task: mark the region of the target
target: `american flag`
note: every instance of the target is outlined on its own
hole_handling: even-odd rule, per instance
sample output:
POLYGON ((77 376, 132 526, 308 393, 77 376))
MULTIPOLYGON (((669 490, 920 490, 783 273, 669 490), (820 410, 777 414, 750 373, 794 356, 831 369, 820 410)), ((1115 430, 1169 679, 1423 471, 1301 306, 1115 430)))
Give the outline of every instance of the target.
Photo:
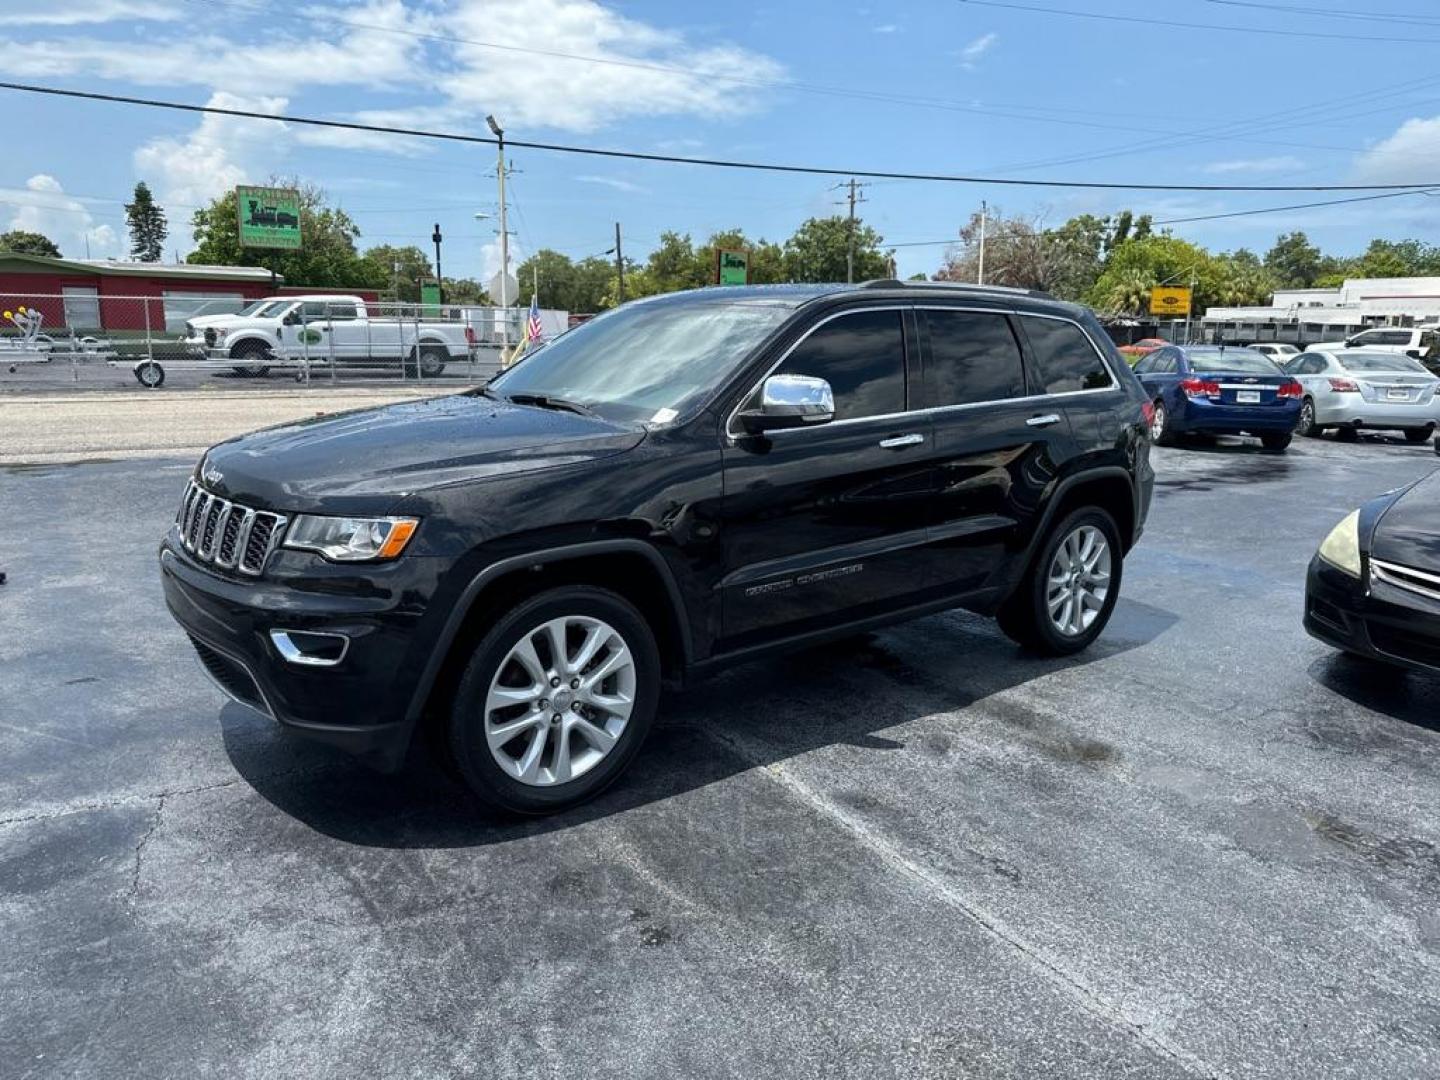
POLYGON ((533 295, 520 345, 520 351, 524 352, 536 347, 543 343, 543 328, 541 322, 538 304, 538 295, 533 295))

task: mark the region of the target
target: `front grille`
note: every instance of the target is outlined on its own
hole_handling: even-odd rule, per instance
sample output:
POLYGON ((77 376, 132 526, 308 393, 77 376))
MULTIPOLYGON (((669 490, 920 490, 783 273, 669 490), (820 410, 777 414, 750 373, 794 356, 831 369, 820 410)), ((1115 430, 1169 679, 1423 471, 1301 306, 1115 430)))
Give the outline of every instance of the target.
POLYGON ((188 484, 176 521, 179 536, 186 550, 198 559, 224 569, 233 569, 250 576, 259 576, 283 535, 288 519, 283 515, 267 511, 258 511, 209 493, 192 479, 188 484))
POLYGON ((1370 567, 1373 578, 1434 600, 1440 600, 1440 575, 1393 563, 1371 558, 1370 567))
POLYGON ((244 704, 268 713, 269 709, 253 677, 245 666, 209 646, 192 635, 190 639, 202 665, 213 680, 229 695, 244 704))
POLYGON ((214 346, 217 340, 217 331, 213 328, 206 328, 204 331, 204 339, 207 345, 214 346))

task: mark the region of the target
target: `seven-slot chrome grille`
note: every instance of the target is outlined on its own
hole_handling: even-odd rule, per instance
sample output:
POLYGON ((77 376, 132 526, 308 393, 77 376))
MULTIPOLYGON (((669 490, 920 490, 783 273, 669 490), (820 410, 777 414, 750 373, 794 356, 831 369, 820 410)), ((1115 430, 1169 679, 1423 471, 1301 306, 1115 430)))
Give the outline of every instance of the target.
POLYGON ((187 486, 176 521, 180 538, 186 550, 199 559, 222 569, 231 569, 250 576, 260 575, 273 551, 281 541, 288 519, 283 515, 267 511, 258 511, 207 492, 192 479, 187 486))

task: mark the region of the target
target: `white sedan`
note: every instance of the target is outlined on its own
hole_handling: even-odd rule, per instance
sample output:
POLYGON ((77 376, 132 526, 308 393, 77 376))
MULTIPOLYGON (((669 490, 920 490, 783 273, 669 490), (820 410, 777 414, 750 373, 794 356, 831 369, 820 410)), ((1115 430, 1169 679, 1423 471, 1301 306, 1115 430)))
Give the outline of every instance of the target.
POLYGON ((1440 421, 1440 379, 1415 360, 1393 353, 1356 350, 1319 351, 1312 349, 1290 360, 1284 370, 1302 384, 1304 392, 1297 429, 1301 435, 1318 436, 1327 428, 1335 428, 1341 438, 1354 439, 1359 429, 1402 431, 1408 441, 1418 443, 1428 439, 1440 421))

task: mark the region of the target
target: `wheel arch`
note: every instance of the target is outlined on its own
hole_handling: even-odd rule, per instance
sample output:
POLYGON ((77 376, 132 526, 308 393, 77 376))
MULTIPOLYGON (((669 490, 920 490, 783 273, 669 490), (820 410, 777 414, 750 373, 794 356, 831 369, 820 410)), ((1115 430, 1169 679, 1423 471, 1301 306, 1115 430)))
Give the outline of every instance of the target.
POLYGON ((428 714, 440 714, 457 686, 467 658, 489 624, 485 614, 499 607, 508 607, 536 593, 567 584, 584 584, 609 589, 633 603, 652 626, 660 653, 663 677, 669 682, 680 681, 693 663, 693 647, 680 589, 662 555, 654 546, 638 539, 620 538, 575 544, 502 559, 486 566, 467 583, 448 615, 411 698, 406 720, 414 727, 428 714))

